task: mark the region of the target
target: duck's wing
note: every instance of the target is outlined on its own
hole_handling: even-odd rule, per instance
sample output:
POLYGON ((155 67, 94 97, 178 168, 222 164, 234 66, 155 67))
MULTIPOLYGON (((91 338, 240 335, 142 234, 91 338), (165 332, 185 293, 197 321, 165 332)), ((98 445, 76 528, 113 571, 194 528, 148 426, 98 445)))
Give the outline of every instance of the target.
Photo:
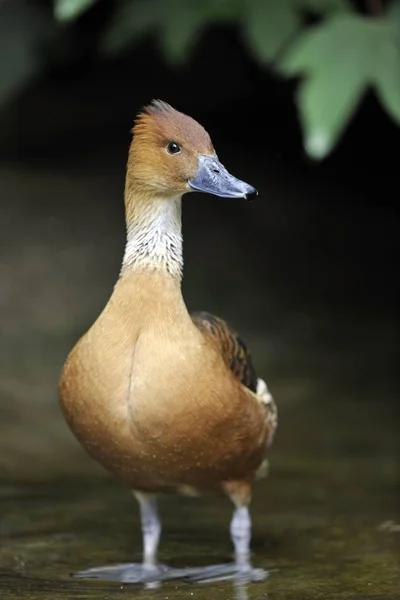
POLYGON ((225 321, 207 312, 192 312, 191 315, 193 321, 200 331, 206 336, 210 337, 219 348, 225 362, 236 378, 244 385, 252 391, 257 393, 257 376, 253 365, 251 356, 246 344, 239 334, 225 321))

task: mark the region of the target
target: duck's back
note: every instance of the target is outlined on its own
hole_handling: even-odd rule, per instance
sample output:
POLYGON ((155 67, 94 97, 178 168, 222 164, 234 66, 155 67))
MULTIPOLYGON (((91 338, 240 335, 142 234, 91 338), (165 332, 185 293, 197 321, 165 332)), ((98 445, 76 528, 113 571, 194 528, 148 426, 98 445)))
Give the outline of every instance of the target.
POLYGON ((203 334, 211 339, 218 349, 226 365, 240 382, 254 393, 257 391, 257 377, 250 352, 247 345, 241 336, 224 320, 216 316, 204 311, 191 312, 192 319, 195 324, 203 334))

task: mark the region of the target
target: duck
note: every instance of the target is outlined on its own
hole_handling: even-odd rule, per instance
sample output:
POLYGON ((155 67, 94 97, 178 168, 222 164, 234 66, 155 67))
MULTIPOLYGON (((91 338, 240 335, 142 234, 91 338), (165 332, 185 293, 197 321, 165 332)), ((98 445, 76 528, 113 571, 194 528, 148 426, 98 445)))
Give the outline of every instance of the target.
MULTIPOLYGON (((277 406, 265 381, 257 376, 248 347, 236 330, 224 320, 207 312, 189 312, 183 298, 181 286, 183 266, 181 212, 182 198, 186 193, 201 192, 229 199, 251 199, 258 193, 255 188, 230 174, 220 161, 207 131, 194 119, 161 100, 154 100, 138 113, 134 123, 126 168, 125 191, 126 244, 120 272, 108 302, 91 327, 77 342, 66 359, 59 382, 59 395, 62 411, 69 427, 87 453, 128 487, 138 502, 141 520, 143 550, 142 563, 89 568, 76 576, 125 581, 141 581, 174 576, 174 572, 158 562, 158 549, 161 533, 161 521, 158 510, 158 495, 163 494, 203 495, 209 493, 224 494, 234 503, 230 531, 235 560, 226 567, 235 575, 255 573, 250 560, 251 525, 250 506, 254 482, 266 474, 268 463, 267 454, 277 427, 277 406)), ((222 569, 213 569, 212 573, 227 574, 222 569)))

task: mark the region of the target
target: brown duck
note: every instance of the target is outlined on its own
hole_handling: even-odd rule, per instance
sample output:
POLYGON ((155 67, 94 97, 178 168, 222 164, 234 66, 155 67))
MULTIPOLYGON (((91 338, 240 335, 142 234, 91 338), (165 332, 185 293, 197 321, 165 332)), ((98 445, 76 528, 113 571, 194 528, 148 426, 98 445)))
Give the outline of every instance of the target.
POLYGON ((251 573, 250 554, 251 521, 248 509, 254 480, 265 470, 266 454, 277 425, 276 407, 264 381, 257 378, 247 347, 237 333, 224 321, 207 313, 189 313, 181 293, 182 266, 181 199, 186 192, 200 191, 227 198, 247 198, 257 193, 255 188, 233 177, 218 160, 209 135, 200 124, 161 101, 154 101, 136 118, 127 166, 125 196, 127 239, 120 275, 108 303, 88 332, 80 339, 66 360, 59 386, 62 407, 68 424, 89 455, 122 480, 131 488, 140 505, 143 536, 143 564, 96 568, 81 572, 81 576, 136 581, 168 576, 168 570, 157 564, 157 550, 161 529, 156 503, 156 494, 164 492, 197 494, 208 491, 223 491, 234 503, 231 531, 236 561, 230 568, 232 572, 251 573))

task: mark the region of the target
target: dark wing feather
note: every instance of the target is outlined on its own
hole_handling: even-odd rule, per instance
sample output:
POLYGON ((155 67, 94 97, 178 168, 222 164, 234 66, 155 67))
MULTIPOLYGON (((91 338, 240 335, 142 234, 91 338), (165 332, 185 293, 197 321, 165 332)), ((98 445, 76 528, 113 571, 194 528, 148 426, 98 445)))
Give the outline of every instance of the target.
POLYGON ((257 377, 249 351, 244 341, 237 332, 233 329, 223 320, 207 312, 191 312, 192 319, 195 324, 203 334, 210 336, 219 347, 222 355, 225 362, 236 378, 240 380, 244 385, 254 392, 256 392, 257 384, 257 377))

